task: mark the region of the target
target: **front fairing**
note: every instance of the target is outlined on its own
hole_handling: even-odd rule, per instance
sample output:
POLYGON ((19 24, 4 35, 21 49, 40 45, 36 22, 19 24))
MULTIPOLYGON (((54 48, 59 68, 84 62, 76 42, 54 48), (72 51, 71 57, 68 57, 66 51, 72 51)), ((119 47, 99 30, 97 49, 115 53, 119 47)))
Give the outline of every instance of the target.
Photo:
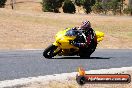
POLYGON ((70 28, 68 28, 64 30, 57 33, 55 37, 56 40, 53 44, 62 48, 63 49, 78 48, 74 46, 69 43, 69 41, 74 40, 76 38, 75 34, 71 32, 71 33, 68 32, 72 29, 70 28), (73 35, 72 36, 72 34, 73 34, 73 35))

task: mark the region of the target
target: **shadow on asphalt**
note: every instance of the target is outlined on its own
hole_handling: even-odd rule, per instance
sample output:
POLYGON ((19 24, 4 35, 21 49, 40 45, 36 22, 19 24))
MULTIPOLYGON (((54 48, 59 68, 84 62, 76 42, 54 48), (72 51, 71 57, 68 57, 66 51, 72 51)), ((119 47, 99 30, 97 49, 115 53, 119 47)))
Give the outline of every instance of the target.
POLYGON ((51 59, 109 59, 113 57, 76 57, 78 56, 72 57, 68 57, 64 56, 66 57, 56 57, 51 59))

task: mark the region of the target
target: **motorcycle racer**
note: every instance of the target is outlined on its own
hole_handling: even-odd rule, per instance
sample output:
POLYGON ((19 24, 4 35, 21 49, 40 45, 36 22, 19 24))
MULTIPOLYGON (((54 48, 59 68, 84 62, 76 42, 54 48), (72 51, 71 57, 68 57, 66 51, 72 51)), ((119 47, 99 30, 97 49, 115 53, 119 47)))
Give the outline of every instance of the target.
POLYGON ((90 55, 95 51, 97 44, 98 43, 103 40, 104 34, 103 32, 98 31, 94 31, 91 27, 91 25, 89 21, 84 21, 81 26, 77 28, 78 27, 72 28, 67 28, 64 30, 58 32, 55 37, 55 42, 50 45, 44 50, 43 55, 46 58, 51 58, 57 55, 62 56, 70 56, 77 55, 81 57, 89 57, 90 59, 90 55))
POLYGON ((86 47, 84 48, 91 46, 89 45, 93 42, 96 42, 97 44, 96 35, 95 37, 95 32, 91 27, 91 23, 88 21, 83 21, 81 27, 77 28, 76 27, 72 29, 74 30, 78 30, 76 29, 82 30, 82 34, 79 34, 75 40, 70 43, 77 47, 81 48, 86 47), (80 40, 78 43, 77 40, 80 40))

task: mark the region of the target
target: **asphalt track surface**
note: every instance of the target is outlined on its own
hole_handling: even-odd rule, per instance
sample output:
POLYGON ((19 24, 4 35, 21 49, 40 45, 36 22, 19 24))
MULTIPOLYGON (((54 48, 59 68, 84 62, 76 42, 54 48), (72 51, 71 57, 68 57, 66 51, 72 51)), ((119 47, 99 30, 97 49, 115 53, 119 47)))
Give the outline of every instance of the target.
POLYGON ((132 66, 132 49, 127 49, 129 50, 123 49, 119 50, 119 49, 114 50, 112 49, 106 50, 108 49, 98 49, 100 50, 96 50, 92 55, 91 58, 80 58, 76 56, 68 57, 57 57, 54 59, 47 59, 42 56, 43 50, 25 50, 7 51, 0 51, 0 81, 6 80, 10 80, 22 78, 31 77, 41 76, 55 74, 66 73, 75 72, 77 71, 77 67, 81 66, 85 68, 85 70, 91 70, 102 69, 113 68, 128 67, 132 66))

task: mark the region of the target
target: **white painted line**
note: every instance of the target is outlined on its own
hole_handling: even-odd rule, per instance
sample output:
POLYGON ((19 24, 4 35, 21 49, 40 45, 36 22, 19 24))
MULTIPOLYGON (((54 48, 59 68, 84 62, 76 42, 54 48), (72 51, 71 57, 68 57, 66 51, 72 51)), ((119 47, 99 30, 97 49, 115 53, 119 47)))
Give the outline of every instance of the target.
MULTIPOLYGON (((72 72, 74 73, 65 73, 59 74, 49 75, 43 76, 33 77, 25 78, 10 80, 0 81, 0 88, 7 87, 13 87, 14 86, 27 84, 31 82, 41 81, 46 82, 50 81, 51 80, 65 80, 70 77, 76 77, 77 72, 72 72)), ((106 69, 94 70, 86 71, 86 74, 105 74, 109 73, 112 74, 126 71, 131 70, 132 70, 132 67, 123 67, 121 68, 114 68, 106 69)))

